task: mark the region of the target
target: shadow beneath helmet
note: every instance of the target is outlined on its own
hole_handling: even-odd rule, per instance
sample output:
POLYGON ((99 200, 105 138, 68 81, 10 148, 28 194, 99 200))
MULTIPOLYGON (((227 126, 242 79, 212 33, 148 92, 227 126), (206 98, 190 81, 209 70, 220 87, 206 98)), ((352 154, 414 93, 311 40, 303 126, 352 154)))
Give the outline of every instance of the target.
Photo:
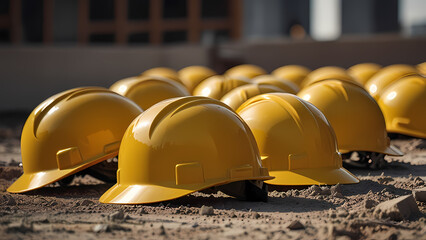
POLYGON ((87 175, 77 175, 79 176, 71 175, 69 181, 65 184, 60 184, 59 181, 41 188, 29 191, 21 194, 30 195, 38 195, 47 197, 68 198, 91 198, 93 197, 98 198, 114 184, 112 183, 106 183, 91 176, 87 175))
POLYGON ((91 185, 85 185, 63 186, 49 186, 34 190, 22 194, 36 196, 36 195, 48 197, 65 198, 98 198, 113 185, 111 184, 95 184, 91 185))

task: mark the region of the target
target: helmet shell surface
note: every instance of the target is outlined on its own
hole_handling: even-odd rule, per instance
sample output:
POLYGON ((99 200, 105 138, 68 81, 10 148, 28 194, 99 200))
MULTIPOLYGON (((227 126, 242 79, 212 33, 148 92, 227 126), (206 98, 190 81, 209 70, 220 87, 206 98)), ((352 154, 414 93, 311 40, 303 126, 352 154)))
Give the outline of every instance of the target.
POLYGON ((178 71, 178 75, 180 79, 190 93, 192 93, 195 87, 201 82, 207 78, 208 78, 217 74, 215 72, 209 68, 202 66, 188 66, 178 71))
POLYGON ((128 125, 141 113, 142 109, 130 100, 107 89, 94 87, 72 89, 55 95, 42 102, 30 115, 23 128, 21 139, 21 151, 24 174, 8 188, 8 192, 24 192, 43 187, 107 159, 117 155, 121 140, 128 125))
POLYGON ((265 70, 262 68, 258 66, 250 64, 243 64, 231 68, 226 71, 224 75, 226 75, 230 77, 243 77, 251 79, 257 76, 267 74, 265 70))
POLYGON ((403 134, 415 137, 426 138, 426 78, 419 76, 410 76, 401 79, 394 83, 385 90, 379 99, 378 103, 383 113, 386 123, 387 131, 395 133, 403 134))
POLYGON ((298 86, 300 87, 304 79, 311 71, 311 70, 303 66, 299 65, 288 65, 277 68, 271 74, 279 78, 284 79, 290 81, 294 83, 298 86))
POLYGON ((333 79, 341 81, 350 82, 354 84, 358 85, 362 87, 363 86, 350 76, 348 74, 345 69, 341 68, 342 67, 330 66, 326 66, 317 69, 308 74, 302 83, 302 88, 308 87, 313 84, 321 81, 326 80, 333 79))
POLYGON ((180 79, 179 80, 178 72, 177 72, 173 69, 165 67, 156 67, 147 70, 141 73, 140 76, 156 76, 165 77, 173 80, 177 82, 182 83, 180 79))
POLYGON ((181 97, 190 95, 184 86, 177 82, 164 77, 158 76, 146 76, 144 77, 137 77, 122 79, 111 85, 110 90, 115 92, 130 99, 140 106, 143 109, 147 109, 153 105, 163 100, 176 97, 181 97))
POLYGON ((373 98, 377 100, 385 89, 394 82, 406 76, 418 74, 415 68, 409 65, 401 64, 394 64, 396 65, 391 65, 383 68, 367 81, 365 88, 373 98))
POLYGON ((252 97, 265 93, 274 92, 284 92, 283 90, 275 86, 271 85, 248 84, 236 88, 225 94, 221 100, 221 101, 229 106, 234 110, 235 110, 247 100, 252 97))
POLYGON ((266 180, 271 179, 266 168, 262 167, 260 157, 255 140, 249 128, 236 113, 223 103, 213 99, 202 97, 182 97, 163 101, 155 105, 136 118, 126 131, 120 151, 117 175, 117 184, 101 196, 100 201, 104 203, 133 204, 151 203, 174 199, 203 189, 236 181, 251 180, 266 180))
POLYGON ((358 82, 362 85, 364 86, 368 80, 382 68, 381 65, 380 65, 373 63, 360 63, 362 64, 357 64, 351 67, 347 70, 347 73, 351 76, 358 82))
POLYGON ((285 92, 293 94, 295 94, 300 90, 298 86, 294 83, 288 80, 282 79, 277 77, 273 75, 262 75, 252 79, 252 82, 257 84, 264 85, 272 85, 281 89, 285 92))
POLYGON ((246 84, 250 84, 252 82, 248 78, 240 77, 232 77, 217 75, 207 79, 202 82, 194 89, 193 94, 195 96, 200 96, 209 97, 217 100, 221 99, 224 95, 230 91, 235 88, 246 84))
POLYGON ((256 96, 245 102, 237 111, 253 132, 261 154, 263 166, 268 167, 270 174, 276 178, 264 182, 274 185, 300 185, 350 183, 357 183, 358 179, 342 167, 342 159, 338 151, 334 132, 324 115, 315 107, 311 104, 294 95, 285 93, 269 93, 256 96))
POLYGON ((390 145, 390 140, 387 134, 384 118, 382 113, 376 102, 363 88, 353 84, 336 80, 329 80, 316 83, 298 93, 298 96, 314 105, 323 113, 330 123, 335 132, 340 153, 345 153, 353 151, 361 151, 376 152, 398 156, 403 154, 394 147, 390 145))

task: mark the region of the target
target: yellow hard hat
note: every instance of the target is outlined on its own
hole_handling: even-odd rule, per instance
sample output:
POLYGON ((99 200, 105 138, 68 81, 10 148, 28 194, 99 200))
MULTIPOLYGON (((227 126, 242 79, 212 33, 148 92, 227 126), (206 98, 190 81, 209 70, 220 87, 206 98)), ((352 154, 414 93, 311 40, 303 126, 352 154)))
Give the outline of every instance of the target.
POLYGON ((403 134, 416 137, 426 138, 426 78, 419 76, 410 76, 401 79, 391 85, 383 92, 378 100, 378 103, 382 111, 385 118, 387 130, 390 132, 403 134))
POLYGON ((325 66, 327 67, 322 67, 315 70, 308 74, 302 83, 302 88, 308 87, 313 84, 324 80, 332 79, 349 82, 358 85, 362 87, 362 85, 356 81, 350 76, 346 73, 346 70, 340 67, 332 66, 325 66))
POLYGON ((417 71, 421 74, 421 75, 426 76, 426 62, 422 62, 424 63, 421 63, 417 65, 416 66, 417 71))
POLYGON ((280 78, 273 75, 262 75, 252 79, 252 82, 262 85, 266 84, 275 86, 281 89, 285 92, 293 94, 295 94, 300 90, 298 86, 294 83, 290 81, 283 79, 280 78))
POLYGON ((304 79, 311 71, 311 70, 303 66, 297 65, 287 65, 281 67, 274 70, 271 74, 279 78, 283 79, 288 80, 294 83, 298 86, 301 86, 301 84, 304 79))
POLYGON ((208 97, 219 100, 227 93, 236 87, 251 83, 249 79, 242 77, 231 77, 220 75, 216 75, 204 80, 194 89, 193 94, 195 96, 201 96, 208 97))
POLYGON ((215 186, 245 180, 265 180, 272 179, 266 168, 262 167, 259 152, 254 138, 250 130, 240 117, 227 106, 219 101, 209 98, 192 96, 166 100, 152 107, 136 118, 128 128, 123 138, 120 150, 116 184, 101 196, 100 201, 104 203, 129 204, 138 204, 158 202, 174 199, 201 190, 215 186))
POLYGON ((348 171, 342 167, 342 159, 338 151, 335 136, 331 127, 322 113, 311 104, 294 95, 286 93, 270 93, 256 96, 250 99, 238 108, 237 112, 250 128, 257 142, 261 156, 263 165, 268 168, 269 173, 276 178, 264 182, 274 185, 297 185, 340 184, 359 183, 358 179, 348 171))
POLYGON ((179 78, 178 73, 174 70, 170 68, 162 67, 155 67, 157 68, 152 68, 145 71, 140 74, 140 76, 159 76, 168 78, 178 82, 182 83, 180 79, 179 78))
POLYGON ((262 68, 258 66, 250 64, 243 64, 231 68, 226 71, 224 75, 226 75, 230 77, 245 77, 251 79, 257 76, 267 74, 265 70, 262 68))
POLYGON ((25 192, 43 187, 117 155, 121 140, 128 125, 141 113, 142 109, 130 100, 107 89, 94 87, 72 89, 55 95, 43 102, 31 113, 24 126, 21 138, 21 147, 22 161, 24 173, 6 190, 15 193, 25 192))
POLYGON ((401 64, 394 64, 396 65, 391 65, 383 68, 378 72, 371 78, 369 79, 365 85, 365 89, 369 92, 371 96, 377 100, 380 96, 380 95, 385 89, 389 85, 403 77, 416 74, 417 72, 415 68, 409 65, 401 64))
POLYGON ((216 72, 212 70, 209 68, 202 66, 190 66, 179 70, 178 75, 180 79, 190 93, 192 93, 194 88, 202 81, 209 77, 216 75, 216 72))
POLYGON ((333 128, 335 132, 340 153, 346 153, 354 151, 359 151, 374 152, 397 156, 403 155, 400 151, 390 144, 390 140, 387 134, 384 118, 382 113, 379 107, 375 101, 363 88, 353 84, 336 80, 326 80, 314 84, 307 88, 301 90, 297 95, 303 99, 310 102, 323 112, 333 128))
POLYGON ((183 85, 167 78, 159 76, 144 76, 140 77, 135 77, 123 79, 118 81, 111 86, 110 89, 111 90, 130 99, 140 106, 141 108, 146 110, 153 105, 163 100, 171 98, 178 97, 189 96, 189 93, 183 85))
POLYGON ((381 69, 381 65, 373 63, 360 63, 362 64, 357 64, 351 67, 347 70, 347 73, 362 85, 366 85, 364 84, 376 73, 381 69))
POLYGON ((221 101, 229 106, 234 110, 235 110, 247 100, 252 97, 265 93, 276 92, 286 92, 281 89, 272 85, 247 84, 236 88, 232 90, 226 94, 222 97, 221 101))

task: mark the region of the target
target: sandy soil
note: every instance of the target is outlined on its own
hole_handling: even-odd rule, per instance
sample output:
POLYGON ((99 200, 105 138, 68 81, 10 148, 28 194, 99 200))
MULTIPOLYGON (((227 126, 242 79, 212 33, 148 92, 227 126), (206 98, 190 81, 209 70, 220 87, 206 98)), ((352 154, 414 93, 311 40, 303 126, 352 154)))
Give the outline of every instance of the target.
MULTIPOLYGON (((5 189, 23 172, 19 166, 20 158, 19 135, 25 116, 7 116, 0 119, 0 239, 21 239, 25 238, 44 239, 114 239, 118 238, 133 239, 139 238, 156 239, 171 239, 175 238, 192 239, 361 239, 426 239, 425 214, 413 219, 398 222, 380 219, 376 219, 373 215, 374 208, 366 208, 365 202, 368 198, 378 203, 401 196, 410 194, 413 189, 424 187, 426 179, 426 140, 404 137, 391 141, 407 154, 399 158, 385 158, 390 162, 386 168, 379 170, 349 169, 362 180, 359 184, 341 186, 341 196, 330 195, 328 186, 323 187, 321 195, 314 195, 312 188, 292 189, 270 189, 269 202, 244 202, 233 199, 220 192, 212 194, 197 193, 172 201, 148 205, 112 205, 98 203, 98 197, 111 186, 88 176, 76 178, 70 186, 64 187, 53 185, 25 194, 8 194, 5 189), (203 215, 199 212, 203 205, 213 207, 213 215, 203 215)), ((426 203, 416 202, 420 210, 424 214, 426 210, 426 203)))

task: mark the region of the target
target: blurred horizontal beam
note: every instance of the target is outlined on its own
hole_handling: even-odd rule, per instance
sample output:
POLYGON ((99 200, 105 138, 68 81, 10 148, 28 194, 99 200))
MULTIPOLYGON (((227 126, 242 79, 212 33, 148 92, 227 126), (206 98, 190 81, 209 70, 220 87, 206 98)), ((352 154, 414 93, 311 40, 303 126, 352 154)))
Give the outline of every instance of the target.
POLYGON ((127 24, 127 29, 129 33, 138 32, 145 32, 149 31, 150 28, 149 23, 148 21, 128 21, 127 24))
POLYGON ((106 34, 115 33, 116 28, 114 22, 115 21, 101 21, 99 22, 92 22, 89 24, 88 25, 88 32, 91 34, 106 34))
POLYGON ((185 19, 180 19, 176 20, 164 20, 162 21, 162 25, 161 29, 164 30, 186 30, 188 27, 189 22, 185 19))
POLYGON ((204 20, 201 24, 201 28, 204 29, 230 29, 231 31, 231 27, 229 21, 225 19, 221 20, 204 20))

